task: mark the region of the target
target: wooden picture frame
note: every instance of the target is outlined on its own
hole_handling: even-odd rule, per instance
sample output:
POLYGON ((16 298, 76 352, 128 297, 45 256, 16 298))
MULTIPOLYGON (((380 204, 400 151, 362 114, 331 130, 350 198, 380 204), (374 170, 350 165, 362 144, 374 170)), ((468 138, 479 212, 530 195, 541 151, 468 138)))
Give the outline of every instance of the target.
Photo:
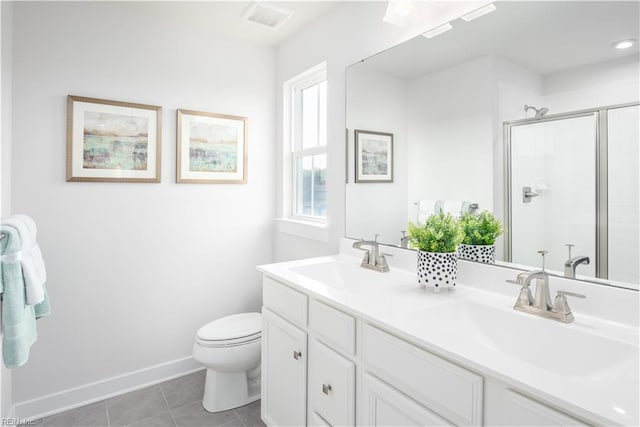
POLYGON ((362 130, 355 130, 355 183, 393 183, 393 134, 389 133, 378 132, 362 130))
POLYGON ((161 179, 161 135, 162 107, 157 106, 68 95, 67 100, 67 154, 66 177, 67 182, 133 182, 158 183, 161 179))
POLYGON ((243 184, 247 183, 247 137, 248 121, 246 117, 178 109, 177 114, 177 183, 243 184))

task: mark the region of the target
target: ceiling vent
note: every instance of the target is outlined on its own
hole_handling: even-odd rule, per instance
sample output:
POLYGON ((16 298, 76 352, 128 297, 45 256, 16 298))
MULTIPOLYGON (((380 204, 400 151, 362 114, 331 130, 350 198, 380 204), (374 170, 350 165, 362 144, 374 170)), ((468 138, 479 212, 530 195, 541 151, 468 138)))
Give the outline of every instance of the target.
POLYGON ((293 12, 263 3, 255 2, 251 2, 241 15, 241 20, 272 29, 276 29, 285 23, 293 14, 293 12))

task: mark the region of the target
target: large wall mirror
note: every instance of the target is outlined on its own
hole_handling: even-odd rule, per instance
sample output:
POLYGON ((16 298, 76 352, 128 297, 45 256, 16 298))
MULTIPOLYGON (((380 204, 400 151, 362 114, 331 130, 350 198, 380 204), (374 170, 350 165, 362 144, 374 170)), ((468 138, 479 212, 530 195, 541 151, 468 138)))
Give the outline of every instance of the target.
MULTIPOLYGON (((640 2, 553 1, 495 2, 495 11, 468 22, 460 19, 451 22, 452 29, 433 37, 420 36, 346 68, 347 135, 346 237, 377 239, 380 243, 403 247, 402 235, 409 221, 418 222, 435 209, 458 213, 468 209, 489 210, 504 222, 505 232, 496 245, 498 261, 539 268, 538 249, 548 250, 547 269, 562 275, 571 244, 572 257, 583 255, 591 262, 578 265, 575 272, 580 279, 637 288, 639 280, 639 207, 640 51, 637 44, 619 50, 614 43, 625 39, 640 40, 640 2), (357 167, 364 168, 357 135, 385 153, 392 150, 392 164, 384 165, 385 181, 356 179, 357 167)), ((375 153, 369 153, 367 168, 377 168, 375 153)))

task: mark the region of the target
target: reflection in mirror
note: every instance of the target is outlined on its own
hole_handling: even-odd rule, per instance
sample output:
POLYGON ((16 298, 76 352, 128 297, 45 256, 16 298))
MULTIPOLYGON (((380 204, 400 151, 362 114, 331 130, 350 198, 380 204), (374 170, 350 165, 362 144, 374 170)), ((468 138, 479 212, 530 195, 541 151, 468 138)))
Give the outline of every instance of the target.
POLYGON ((623 50, 614 47, 616 41, 640 38, 640 4, 636 2, 496 2, 496 11, 469 22, 453 20, 452 29, 433 38, 417 37, 347 68, 348 183, 346 187, 346 236, 371 239, 378 233, 380 243, 401 246, 408 221, 419 222, 433 212, 492 211, 505 225, 505 235, 496 242, 496 259, 539 269, 537 250, 549 250, 548 268, 557 274, 637 288, 639 277, 639 107, 640 54, 637 44, 623 50), (355 183, 354 130, 393 134, 393 183, 355 183))

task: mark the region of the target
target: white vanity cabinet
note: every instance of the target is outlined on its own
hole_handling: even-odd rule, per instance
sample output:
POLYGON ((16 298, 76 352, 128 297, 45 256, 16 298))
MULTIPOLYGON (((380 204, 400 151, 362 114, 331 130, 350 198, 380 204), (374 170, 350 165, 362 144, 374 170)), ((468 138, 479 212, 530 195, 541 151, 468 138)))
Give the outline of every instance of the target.
POLYGON ((268 426, 372 426, 515 425, 585 425, 571 417, 529 397, 508 385, 491 377, 486 377, 427 350, 401 331, 390 330, 381 323, 364 318, 340 304, 333 306, 304 289, 281 283, 265 275, 263 283, 262 390, 262 418, 268 426))
POLYGON ((271 426, 333 425, 349 426, 355 424, 355 391, 356 365, 349 357, 355 350, 355 319, 333 308, 314 300, 309 301, 307 296, 285 285, 265 277, 263 283, 262 385, 262 395, 261 414, 264 421, 271 426))
POLYGON ((261 417, 267 424, 273 426, 306 425, 306 416, 307 352, 307 334, 305 330, 307 318, 307 296, 265 277, 263 284, 263 321, 261 367, 261 417))
POLYGON ((372 374, 451 423, 457 425, 482 426, 483 394, 483 377, 420 348, 406 341, 369 324, 364 324, 362 330, 362 362, 364 370, 372 374))
POLYGON ((584 426, 588 426, 589 424, 578 420, 560 411, 524 395, 520 392, 496 380, 488 380, 485 388, 486 402, 485 424, 495 426, 584 426))

